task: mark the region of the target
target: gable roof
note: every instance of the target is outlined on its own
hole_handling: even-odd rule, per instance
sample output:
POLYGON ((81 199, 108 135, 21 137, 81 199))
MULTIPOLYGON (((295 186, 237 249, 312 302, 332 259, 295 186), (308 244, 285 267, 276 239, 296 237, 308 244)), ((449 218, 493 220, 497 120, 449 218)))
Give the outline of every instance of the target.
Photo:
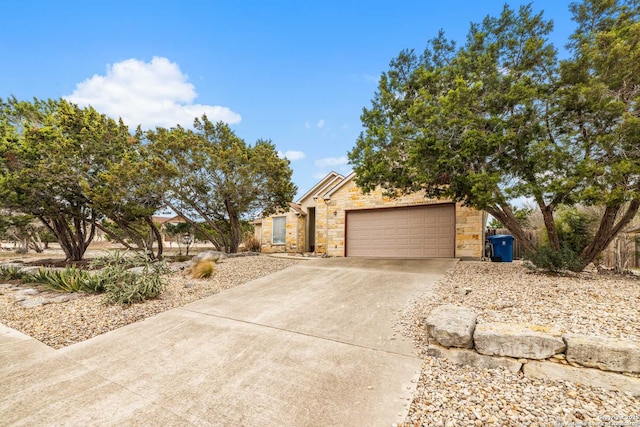
POLYGON ((324 200, 330 198, 332 194, 333 194, 348 183, 354 179, 356 175, 355 172, 352 172, 340 182, 336 185, 329 189, 323 196, 324 200))
POLYGON ((179 223, 188 222, 185 218, 179 215, 176 215, 172 217, 154 216, 152 216, 152 221, 156 223, 161 225, 167 223, 179 223))
POLYGON ((323 190, 332 183, 337 180, 343 180, 344 176, 341 175, 334 171, 333 171, 328 174, 320 181, 302 196, 298 199, 297 204, 301 204, 305 199, 311 196, 318 197, 318 192, 323 190))

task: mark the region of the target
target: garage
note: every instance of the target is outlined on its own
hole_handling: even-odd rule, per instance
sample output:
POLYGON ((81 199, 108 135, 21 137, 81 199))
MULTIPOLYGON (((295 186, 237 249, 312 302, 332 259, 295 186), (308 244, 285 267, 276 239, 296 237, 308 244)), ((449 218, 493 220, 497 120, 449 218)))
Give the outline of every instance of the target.
POLYGON ((432 258, 455 257, 455 204, 439 204, 396 208, 389 208, 347 211, 345 232, 346 246, 346 256, 356 257, 417 258, 432 258))

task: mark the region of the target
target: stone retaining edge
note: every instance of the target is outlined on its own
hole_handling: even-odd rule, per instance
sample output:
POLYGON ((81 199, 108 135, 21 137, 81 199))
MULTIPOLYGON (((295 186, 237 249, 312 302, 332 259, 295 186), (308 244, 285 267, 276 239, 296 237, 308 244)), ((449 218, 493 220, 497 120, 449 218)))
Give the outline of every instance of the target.
POLYGON ((640 396, 640 347, 633 341, 609 338, 568 334, 561 334, 549 328, 501 323, 480 324, 476 329, 476 317, 468 307, 445 305, 434 308, 427 319, 425 328, 429 337, 427 353, 431 357, 445 358, 457 364, 489 369, 502 367, 514 373, 520 372, 528 377, 572 382, 590 386, 623 391, 634 396, 640 396), (483 346, 493 347, 488 351, 477 348, 476 338, 482 339, 483 346), (487 343, 488 338, 494 341, 487 343))

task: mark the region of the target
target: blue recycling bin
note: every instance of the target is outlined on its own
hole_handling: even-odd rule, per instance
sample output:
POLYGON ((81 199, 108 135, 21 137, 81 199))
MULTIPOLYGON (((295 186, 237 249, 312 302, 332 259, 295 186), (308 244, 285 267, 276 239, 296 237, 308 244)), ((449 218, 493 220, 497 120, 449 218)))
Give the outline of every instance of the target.
POLYGON ((492 236, 487 236, 492 249, 492 253, 491 260, 495 262, 513 262, 513 245, 514 237, 510 235, 496 235, 492 236))

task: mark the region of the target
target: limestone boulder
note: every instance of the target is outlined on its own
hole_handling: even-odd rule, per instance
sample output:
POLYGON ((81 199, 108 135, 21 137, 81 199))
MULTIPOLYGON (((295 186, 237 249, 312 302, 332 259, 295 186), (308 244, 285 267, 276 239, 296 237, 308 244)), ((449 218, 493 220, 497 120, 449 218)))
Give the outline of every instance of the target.
POLYGON ((608 371, 619 372, 623 372, 640 373, 640 345, 634 341, 600 337, 594 336, 588 336, 573 334, 568 334, 563 337, 567 345, 566 358, 569 362, 575 363, 584 366, 608 371))
POLYGON ((489 356, 502 356, 540 360, 548 358, 565 350, 566 346, 560 334, 552 329, 541 327, 500 323, 477 324, 474 333, 474 339, 476 351, 489 356))
POLYGON ((499 357, 482 355, 470 349, 452 348, 446 348, 431 343, 427 352, 429 356, 440 358, 445 358, 454 363, 465 366, 465 365, 485 369, 495 369, 501 367, 505 368, 512 372, 516 373, 520 371, 522 363, 515 359, 503 357, 499 357))
POLYGON ((210 251, 205 251, 194 256, 191 261, 191 266, 194 266, 202 262, 207 261, 219 262, 227 258, 227 256, 224 252, 218 251, 208 250, 210 251))
POLYGON ((476 325, 477 315, 471 310, 467 308, 453 305, 444 305, 434 308, 426 320, 426 326, 429 336, 439 344, 444 347, 473 348, 473 335, 476 325))

